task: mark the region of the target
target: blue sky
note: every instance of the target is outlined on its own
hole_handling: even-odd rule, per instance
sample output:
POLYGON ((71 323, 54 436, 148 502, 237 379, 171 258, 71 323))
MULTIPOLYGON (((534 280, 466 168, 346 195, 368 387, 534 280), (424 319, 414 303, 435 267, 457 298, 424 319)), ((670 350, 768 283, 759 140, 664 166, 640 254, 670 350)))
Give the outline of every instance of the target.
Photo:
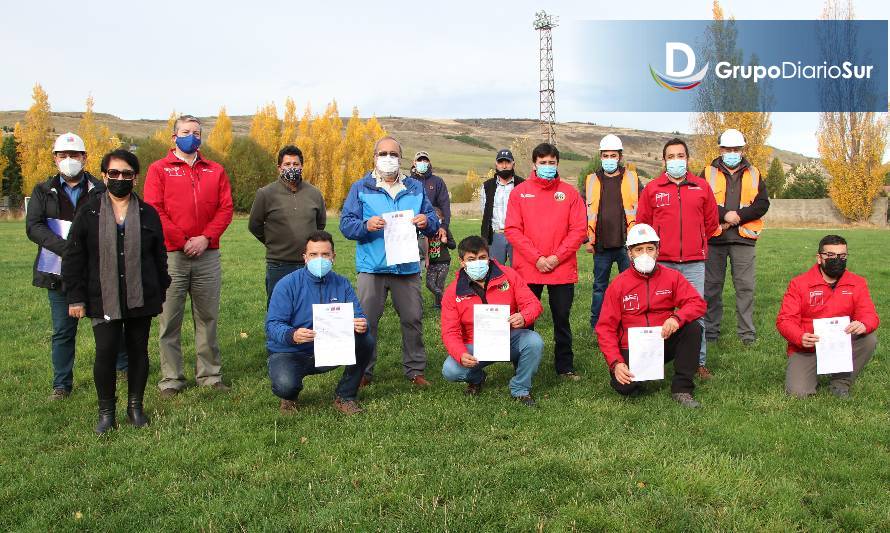
MULTIPOLYGON (((371 3, 352 1, 192 1, 114 2, 102 0, 74 2, 10 2, 2 8, 5 22, 0 39, 0 109, 23 109, 30 105, 31 88, 36 80, 46 88, 55 111, 79 111, 89 93, 95 98, 97 110, 128 118, 166 118, 171 110, 211 116, 224 104, 230 114, 252 114, 260 104, 275 101, 281 109, 286 96, 292 96, 301 110, 308 101, 318 110, 335 97, 344 115, 356 104, 363 115, 445 118, 497 117, 536 118, 538 107, 538 37, 532 26, 535 11, 543 9, 558 16, 564 26, 578 20, 698 19, 710 17, 710 0, 613 2, 598 1, 534 1, 488 2, 457 0, 437 4, 405 1, 371 3)), ((568 43, 557 27, 553 32, 558 121, 583 120, 603 124, 666 131, 689 131, 688 113, 583 113, 560 101, 560 82, 582 74, 559 70, 568 43)), ((774 19, 819 18, 823 1, 736 0, 723 2, 724 11, 740 19, 774 19)), ((816 113, 774 113, 771 144, 816 156, 816 113)), ((857 18, 887 20, 890 12, 887 2, 857 0, 854 4, 857 18)), ((624 36, 604 35, 604 48, 617 47, 624 36)))

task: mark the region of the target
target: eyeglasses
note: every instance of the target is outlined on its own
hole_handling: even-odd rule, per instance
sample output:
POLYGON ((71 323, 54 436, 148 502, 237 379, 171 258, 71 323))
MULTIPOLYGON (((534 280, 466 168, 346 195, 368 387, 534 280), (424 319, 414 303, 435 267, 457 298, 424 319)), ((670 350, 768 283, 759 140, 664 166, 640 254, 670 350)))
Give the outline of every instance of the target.
POLYGON ((387 156, 399 158, 400 154, 397 152, 387 152, 383 151, 385 152, 378 152, 377 155, 379 157, 385 157, 387 156))
POLYGON ((125 170, 109 169, 105 174, 111 179, 116 179, 133 180, 136 175, 135 171, 131 170, 125 170))
POLYGON ((849 254, 845 253, 838 254, 831 252, 820 252, 819 255, 820 255, 827 259, 831 259, 838 258, 842 260, 846 260, 849 254))

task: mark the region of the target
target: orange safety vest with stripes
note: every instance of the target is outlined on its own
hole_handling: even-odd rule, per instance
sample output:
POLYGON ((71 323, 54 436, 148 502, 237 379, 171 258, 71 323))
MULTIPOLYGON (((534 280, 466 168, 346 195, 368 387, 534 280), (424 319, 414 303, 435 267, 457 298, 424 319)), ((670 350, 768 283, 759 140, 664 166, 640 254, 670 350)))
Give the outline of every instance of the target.
MULTIPOLYGON (((621 193, 627 228, 631 227, 635 224, 639 195, 639 178, 635 171, 625 168, 621 186, 621 193)), ((595 245, 596 233, 596 227, 601 196, 602 185, 595 171, 587 177, 586 184, 587 218, 588 222, 587 231, 590 243, 595 245)))
MULTIPOLYGON (((740 201, 740 208, 745 208, 750 206, 756 198, 759 190, 760 174, 756 167, 748 166, 744 171, 742 177, 740 201)), ((721 207, 725 207, 726 188, 727 178, 721 170, 713 166, 708 166, 705 171, 705 177, 714 193, 716 203, 721 207)), ((757 219, 741 224, 738 228, 740 236, 754 240, 759 237, 764 225, 762 219, 757 219)), ((722 229, 719 225, 712 236, 716 237, 722 234, 722 229)))

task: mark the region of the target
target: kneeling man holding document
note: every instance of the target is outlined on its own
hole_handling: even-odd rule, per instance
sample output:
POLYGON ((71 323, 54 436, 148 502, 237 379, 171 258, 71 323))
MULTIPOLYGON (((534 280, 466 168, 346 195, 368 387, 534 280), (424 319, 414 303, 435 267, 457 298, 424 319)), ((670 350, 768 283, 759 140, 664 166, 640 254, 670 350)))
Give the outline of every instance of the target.
POLYGON ((624 396, 639 392, 639 381, 664 379, 664 362, 674 360, 674 374, 671 385, 672 398, 684 407, 696 408, 701 406, 692 396, 703 328, 695 321, 704 315, 707 305, 693 286, 677 271, 658 264, 659 238, 654 229, 646 224, 637 224, 628 230, 626 246, 632 267, 619 274, 607 288, 596 330, 599 345, 609 367, 613 389, 624 396))
POLYGON ((533 323, 542 312, 542 304, 515 270, 490 259, 487 241, 479 236, 471 236, 462 240, 458 247, 461 269, 457 271, 456 279, 446 288, 442 298, 441 333, 444 345, 449 354, 443 365, 442 372, 447 381, 467 382, 466 395, 478 395, 486 378, 483 368, 497 361, 513 362, 516 372, 509 384, 511 395, 525 406, 533 407, 535 402, 530 394, 532 379, 541 361, 543 345, 540 335, 525 328, 533 323))
POLYGON ((284 415, 296 410, 296 400, 303 387, 303 378, 308 375, 324 373, 343 365, 345 369, 335 391, 334 407, 343 414, 351 415, 362 411, 356 400, 362 373, 370 358, 376 340, 368 332, 368 323, 353 288, 347 279, 332 271, 335 256, 333 237, 325 231, 316 231, 309 236, 303 258, 306 265, 281 279, 275 286, 270 300, 266 323, 267 348, 269 352, 268 367, 273 393, 281 399, 280 410, 284 415))

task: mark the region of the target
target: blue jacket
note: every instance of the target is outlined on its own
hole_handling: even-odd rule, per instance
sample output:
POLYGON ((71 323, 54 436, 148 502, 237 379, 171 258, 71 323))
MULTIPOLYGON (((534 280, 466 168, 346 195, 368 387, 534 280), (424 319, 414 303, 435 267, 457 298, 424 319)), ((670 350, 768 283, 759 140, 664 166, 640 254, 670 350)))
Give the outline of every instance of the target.
POLYGON ((422 232, 429 237, 435 235, 439 227, 439 222, 420 182, 412 178, 404 178, 404 185, 406 189, 398 193, 394 199, 384 190, 376 186, 376 180, 370 172, 361 179, 354 183, 351 187, 341 212, 340 221, 340 230, 347 239, 358 241, 356 252, 356 271, 362 273, 409 275, 421 272, 419 262, 387 266, 384 241, 384 231, 369 232, 365 223, 372 217, 395 211, 410 210, 415 214, 425 214, 428 218, 428 225, 422 232))
POLYGON ((310 355, 314 354, 314 343, 294 344, 292 335, 296 329, 303 328, 313 329, 312 305, 339 302, 345 303, 353 302, 355 318, 365 318, 364 314, 358 299, 349 281, 344 277, 332 271, 320 279, 315 277, 304 267, 282 278, 275 286, 270 301, 266 321, 267 348, 272 353, 304 353, 310 355))

